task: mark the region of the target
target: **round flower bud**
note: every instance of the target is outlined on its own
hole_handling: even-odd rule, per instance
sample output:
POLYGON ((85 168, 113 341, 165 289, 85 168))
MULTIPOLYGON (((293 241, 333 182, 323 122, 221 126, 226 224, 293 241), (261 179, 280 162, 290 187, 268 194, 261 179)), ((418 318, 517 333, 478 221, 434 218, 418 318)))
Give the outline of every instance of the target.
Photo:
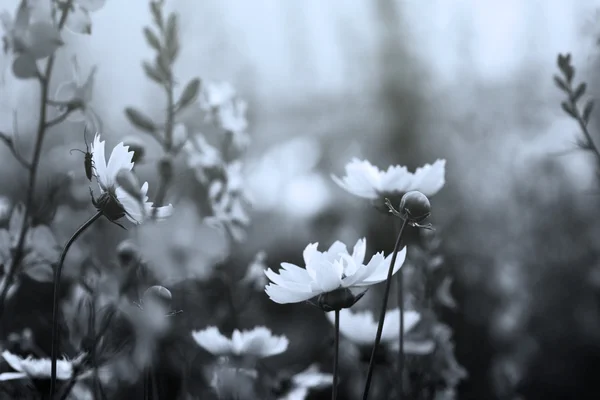
POLYGON ((128 136, 123 140, 123 144, 128 147, 130 152, 131 150, 134 154, 132 158, 132 163, 136 163, 142 160, 145 154, 145 146, 144 141, 140 138, 136 136, 128 136))
POLYGON ((140 254, 139 248, 133 241, 129 240, 124 240, 116 247, 117 255, 118 259, 121 265, 125 267, 133 264, 139 261, 141 257, 140 254))
POLYGON ((418 191, 410 191, 403 196, 400 202, 400 212, 409 222, 416 223, 420 223, 430 216, 431 212, 431 207, 429 199, 422 193, 418 191))
POLYGON ((158 165, 158 170, 160 175, 163 180, 163 181, 168 182, 170 181, 173 175, 173 163, 171 157, 167 155, 165 155, 159 160, 158 165))
POLYGON ((323 293, 317 297, 317 305, 323 310, 327 312, 334 311, 338 311, 344 308, 349 308, 362 298, 366 291, 364 291, 356 295, 348 288, 341 288, 330 292, 323 293))
POLYGON ((165 286, 156 285, 149 288, 144 292, 143 296, 143 300, 144 304, 151 302, 158 304, 164 307, 168 310, 172 309, 171 308, 172 296, 171 291, 164 287, 165 286))

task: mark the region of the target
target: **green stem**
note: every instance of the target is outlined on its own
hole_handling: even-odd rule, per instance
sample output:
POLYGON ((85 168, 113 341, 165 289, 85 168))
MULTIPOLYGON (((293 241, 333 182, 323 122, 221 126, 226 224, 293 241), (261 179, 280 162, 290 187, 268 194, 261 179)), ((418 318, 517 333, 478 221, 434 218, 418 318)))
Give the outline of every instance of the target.
MULTIPOLYGON (((39 111, 39 119, 37 128, 36 141, 33 155, 29 170, 29 181, 25 206, 25 212, 15 252, 5 281, 5 285, 0 295, 0 319, 2 319, 5 307, 5 303, 8 292, 13 282, 22 258, 26 235, 29 227, 29 221, 31 214, 34 197, 34 192, 37 174, 38 166, 45 134, 47 127, 47 102, 50 85, 50 80, 55 60, 54 54, 50 56, 47 62, 44 76, 39 77, 41 88, 39 111)), ((69 11, 72 6, 73 0, 69 0, 62 12, 58 27, 59 32, 66 22, 69 11)))
POLYGON ((68 251, 72 245, 82 233, 86 230, 97 220, 103 215, 102 211, 98 211, 79 228, 72 236, 66 244, 62 252, 58 263, 54 272, 53 311, 52 318, 52 325, 51 368, 50 397, 54 395, 56 383, 57 363, 58 349, 59 345, 58 324, 59 320, 58 315, 58 307, 62 268, 68 251))
POLYGON ((403 223, 397 238, 393 252, 392 259, 389 267, 384 294, 382 302, 382 306, 375 341, 373 347, 363 394, 363 400, 367 400, 368 398, 371 382, 375 364, 374 362, 379 343, 380 343, 382 334, 385 317, 387 309, 387 305, 392 279, 393 272, 397 256, 400 250, 401 241, 403 233, 409 219, 404 219, 403 223))
POLYGON ((333 373, 332 399, 333 400, 337 400, 338 384, 339 348, 339 330, 340 330, 339 326, 340 310, 335 310, 335 322, 334 345, 334 350, 333 373))
POLYGON ((398 399, 401 400, 404 392, 404 282, 403 271, 401 268, 397 275, 397 301, 399 309, 399 348, 397 357, 398 373, 398 399))

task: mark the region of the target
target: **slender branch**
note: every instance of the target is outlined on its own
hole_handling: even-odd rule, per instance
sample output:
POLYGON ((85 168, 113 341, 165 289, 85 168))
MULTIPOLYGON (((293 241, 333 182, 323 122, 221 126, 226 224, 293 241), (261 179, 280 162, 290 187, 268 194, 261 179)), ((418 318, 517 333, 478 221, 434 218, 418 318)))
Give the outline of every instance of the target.
POLYGON ((46 128, 49 128, 62 122, 74 111, 77 109, 72 107, 60 115, 51 120, 47 121, 45 125, 46 128))
POLYGON ((367 400, 370 388, 375 362, 374 362, 379 343, 380 343, 382 334, 385 317, 387 309, 387 305, 395 262, 400 249, 401 241, 404 230, 409 220, 404 218, 403 223, 397 238, 393 252, 392 259, 389 267, 384 294, 382 302, 382 306, 375 341, 373 347, 363 394, 363 400, 367 400))
POLYGON ((600 164, 600 152, 598 148, 594 142, 590 133, 588 129, 587 124, 582 115, 578 107, 577 108, 576 100, 574 96, 574 92, 571 81, 567 86, 568 92, 569 102, 579 126, 587 141, 599 164, 600 164))
POLYGON ((340 320, 339 322, 340 314, 340 310, 335 310, 335 316, 334 349, 333 372, 332 396, 332 400, 336 400, 338 391, 338 378, 339 356, 339 347, 340 333, 339 335, 340 329, 340 320))
POLYGON ((51 371, 50 394, 51 398, 53 396, 56 384, 57 360, 59 342, 58 327, 58 298, 60 290, 60 284, 62 268, 68 251, 72 245, 82 233, 86 230, 97 220, 103 215, 102 211, 98 211, 79 228, 66 243, 54 272, 53 310, 52 319, 52 335, 51 358, 51 371))
MULTIPOLYGON (((41 90, 39 110, 39 119, 33 156, 30 164, 29 175, 29 181, 25 206, 25 211, 20 233, 12 260, 11 265, 6 277, 6 284, 3 290, 0 294, 0 319, 2 319, 5 308, 5 303, 8 292, 14 280, 23 257, 25 240, 29 226, 29 220, 31 215, 34 198, 34 192, 40 156, 46 131, 47 101, 50 86, 50 82, 55 60, 54 54, 49 57, 46 66, 44 76, 39 79, 41 90)), ((58 30, 62 30, 66 22, 69 11, 72 6, 73 0, 68 0, 66 6, 63 10, 59 21, 58 30)))
POLYGON ((13 140, 6 134, 0 131, 0 141, 4 142, 11 152, 15 158, 25 169, 29 171, 31 170, 31 166, 27 160, 23 157, 17 149, 13 140))

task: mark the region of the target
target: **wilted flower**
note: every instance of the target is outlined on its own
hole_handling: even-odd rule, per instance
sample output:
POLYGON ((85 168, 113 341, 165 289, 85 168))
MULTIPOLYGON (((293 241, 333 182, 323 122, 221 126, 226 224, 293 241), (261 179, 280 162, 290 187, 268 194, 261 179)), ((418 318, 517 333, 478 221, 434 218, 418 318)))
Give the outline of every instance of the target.
POLYGON ((287 392, 278 398, 278 400, 304 400, 307 396, 311 388, 312 389, 323 389, 333 384, 333 375, 331 374, 320 372, 317 365, 311 365, 305 370, 295 375, 291 379, 291 386, 287 392))
MULTIPOLYGON (((100 140, 100 135, 96 133, 91 151, 94 164, 94 172, 101 190, 102 194, 95 202, 96 207, 111 221, 115 221, 125 216, 133 223, 140 224, 148 217, 153 215, 154 210, 153 203, 147 201, 148 182, 143 183, 139 193, 139 198, 135 198, 120 186, 117 181, 117 177, 121 170, 131 171, 134 165, 132 161, 133 153, 121 142, 115 146, 107 163, 105 157, 105 142, 100 140)), ((165 206, 156 208, 156 216, 158 220, 168 218, 172 213, 172 205, 165 206)))
POLYGON ((388 167, 387 171, 380 170, 368 161, 355 158, 345 166, 346 174, 342 179, 332 174, 332 179, 343 189, 356 196, 372 200, 376 200, 386 196, 391 196, 395 194, 402 194, 409 191, 417 190, 428 196, 436 194, 445 184, 445 160, 438 160, 432 165, 426 164, 422 167, 417 168, 414 173, 409 172, 406 167, 398 165, 388 167))
POLYGON ((227 338, 220 332, 218 328, 212 326, 201 330, 192 332, 192 336, 198 345, 202 347, 209 352, 216 356, 244 356, 248 355, 260 358, 269 357, 286 352, 289 342, 285 336, 276 336, 272 334, 271 330, 263 326, 258 326, 250 330, 234 330, 231 338, 227 338))
MULTIPOLYGON (((21 261, 21 272, 33 279, 42 282, 50 282, 53 278, 53 269, 50 265, 57 261, 60 253, 60 248, 53 233, 47 225, 38 225, 36 226, 30 226, 27 232, 23 249, 24 255, 21 261)), ((25 207, 22 203, 18 203, 13 209, 9 222, 8 229, 0 229, 0 265, 4 265, 5 272, 11 266, 13 257, 18 243, 25 214, 25 207)))
POLYGON ((101 9, 105 4, 107 0, 75 0, 73 3, 73 8, 66 21, 65 27, 70 31, 77 34, 91 34, 91 28, 92 24, 90 16, 90 13, 101 9))
MULTIPOLYGON (((373 313, 369 310, 354 312, 348 309, 340 310, 340 330, 341 334, 351 341, 358 345, 373 345, 375 341, 378 323, 374 318, 373 313)), ((399 340, 399 308, 387 311, 381 338, 381 343, 388 344, 399 340)), ((415 311, 404 311, 404 331, 405 333, 413 329, 420 320, 420 314, 415 311)), ((328 318, 333 324, 335 316, 331 313, 327 313, 328 318)))
POLYGON ((72 68, 72 75, 71 80, 62 83, 58 88, 55 94, 55 100, 62 103, 68 103, 78 107, 68 115, 67 120, 74 122, 86 122, 92 129, 97 131, 102 130, 102 124, 99 117, 91 106, 95 77, 98 68, 94 65, 87 76, 84 76, 81 71, 76 56, 73 56, 71 60, 72 68))
MULTIPOLYGON (((47 358, 42 359, 38 359, 31 357, 23 358, 8 351, 2 351, 2 358, 17 372, 8 372, 0 374, 0 381, 4 381, 24 378, 41 379, 49 379, 51 375, 51 359, 47 358)), ((56 377, 60 380, 67 380, 72 377, 74 368, 78 367, 86 355, 83 354, 72 360, 63 359, 57 360, 57 372, 56 377)))
POLYGON ((247 271, 241 282, 252 287, 254 289, 258 291, 262 291, 268 282, 264 272, 267 268, 265 263, 266 261, 266 253, 263 251, 259 251, 255 256, 253 260, 248 267, 247 271))
MULTIPOLYGON (((386 280, 392 256, 384 257, 382 252, 375 254, 367 264, 363 264, 365 259, 366 251, 366 239, 357 240, 351 256, 348 252, 346 245, 336 240, 326 252, 317 251, 318 243, 308 244, 303 253, 305 269, 290 263, 281 263, 282 268, 278 274, 269 269, 265 272, 268 278, 273 282, 266 286, 265 291, 273 301, 281 304, 301 302, 319 296, 319 305, 323 307, 328 311, 351 307, 364 293, 366 287, 386 280)), ((393 273, 397 272, 403 264, 406 256, 406 247, 398 253, 393 273)))

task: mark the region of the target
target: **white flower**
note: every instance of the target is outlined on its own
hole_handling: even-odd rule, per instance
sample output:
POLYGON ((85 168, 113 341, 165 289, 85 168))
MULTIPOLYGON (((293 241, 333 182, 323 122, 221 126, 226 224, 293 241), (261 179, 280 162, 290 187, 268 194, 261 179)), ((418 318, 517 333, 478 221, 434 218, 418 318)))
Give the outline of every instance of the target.
POLYGON ((225 104, 232 101, 236 97, 236 92, 233 86, 227 82, 209 82, 203 86, 202 92, 199 100, 201 108, 207 111, 220 107, 225 104))
POLYGON ((368 199, 375 200, 386 194, 404 193, 410 191, 419 191, 429 197, 435 194, 445 185, 445 160, 440 159, 432 164, 426 164, 422 167, 417 168, 414 173, 409 172, 406 167, 398 165, 388 167, 387 171, 380 170, 368 161, 355 158, 345 166, 346 175, 342 179, 332 174, 332 179, 343 189, 356 196, 368 199))
POLYGON ((203 184, 208 184, 209 178, 206 173, 207 169, 215 168, 222 165, 223 161, 219 150, 207 142, 203 135, 197 134, 190 138, 183 147, 183 149, 187 157, 187 166, 195 172, 195 175, 199 182, 203 184))
POLYGON ((91 106, 95 78, 97 67, 92 67, 88 75, 84 76, 81 71, 76 56, 73 56, 71 60, 72 68, 72 77, 70 81, 63 82, 58 88, 55 94, 55 100, 61 102, 68 102, 77 103, 80 108, 71 112, 67 118, 68 121, 75 122, 86 122, 90 127, 90 129, 97 131, 102 130, 102 124, 100 118, 91 106))
POLYGON ((310 389, 322 389, 328 386, 331 386, 333 382, 333 374, 321 373, 316 365, 311 365, 305 370, 297 374, 292 377, 292 388, 283 396, 278 398, 281 400, 304 400, 308 394, 310 389))
MULTIPOLYGON (((373 313, 369 310, 355 312, 351 312, 350 309, 340 310, 340 330, 341 334, 354 343, 360 345, 373 345, 375 341, 378 323, 374 318, 373 313)), ((382 343, 389 343, 397 342, 399 337, 399 309, 397 308, 386 312, 381 339, 382 343)), ((413 329, 420 320, 420 313, 408 310, 404 312, 404 331, 405 333, 413 329)), ((328 318, 332 323, 336 322, 334 313, 327 313, 328 318)))
MULTIPOLYGON (((281 304, 301 302, 312 298, 318 295, 342 288, 363 288, 386 280, 391 259, 391 255, 385 258, 381 252, 374 255, 368 263, 364 264, 366 249, 366 239, 357 240, 351 256, 348 252, 346 245, 336 240, 326 252, 317 251, 318 243, 308 244, 303 253, 305 269, 290 263, 283 262, 278 275, 270 269, 265 271, 268 278, 273 282, 266 286, 265 291, 273 301, 281 304)), ((406 255, 406 247, 398 253, 393 273, 397 272, 404 262, 406 255)))
POLYGON ((217 117, 219 124, 224 130, 236 133, 242 133, 246 131, 248 124, 246 117, 247 108, 247 104, 244 100, 235 98, 232 101, 222 104, 217 111, 217 117))
MULTIPOLYGON (((140 198, 136 199, 117 184, 117 174, 123 169, 131 171, 134 165, 132 161, 134 153, 130 151, 122 142, 116 145, 113 150, 107 164, 105 156, 105 142, 100 140, 100 135, 96 134, 91 148, 93 163, 93 169, 101 191, 103 196, 107 196, 112 203, 109 206, 113 215, 106 215, 109 219, 114 220, 124 215, 117 216, 119 210, 132 222, 138 224, 142 223, 146 218, 152 216, 155 209, 152 202, 148 202, 147 192, 149 183, 145 182, 140 189, 140 198)), ((159 207, 156 208, 156 216, 158 220, 164 219, 168 217, 172 214, 173 209, 171 203, 167 206, 159 207)), ((101 200, 97 200, 100 206, 101 200)))
POLYGON ((91 34, 91 28, 92 24, 90 16, 90 13, 101 9, 105 4, 107 0, 75 0, 73 3, 73 9, 69 14, 66 21, 65 28, 73 33, 80 34, 91 34))
MULTIPOLYGON (((41 359, 36 359, 31 357, 23 358, 8 351, 3 351, 2 356, 7 363, 17 372, 8 372, 0 374, 0 381, 3 381, 26 378, 27 377, 37 379, 50 378, 51 374, 51 359, 47 358, 41 359)), ((73 374, 73 364, 81 361, 81 356, 76 359, 72 360, 61 359, 57 360, 57 379, 62 380, 67 380, 71 378, 73 374)))
POLYGON ((289 342, 285 336, 276 336, 267 328, 262 326, 258 326, 251 330, 234 330, 231 338, 225 337, 216 327, 212 326, 202 330, 192 332, 192 336, 198 345, 214 355, 219 356, 224 356, 233 355, 238 356, 249 355, 261 358, 269 357, 286 352, 289 342))

